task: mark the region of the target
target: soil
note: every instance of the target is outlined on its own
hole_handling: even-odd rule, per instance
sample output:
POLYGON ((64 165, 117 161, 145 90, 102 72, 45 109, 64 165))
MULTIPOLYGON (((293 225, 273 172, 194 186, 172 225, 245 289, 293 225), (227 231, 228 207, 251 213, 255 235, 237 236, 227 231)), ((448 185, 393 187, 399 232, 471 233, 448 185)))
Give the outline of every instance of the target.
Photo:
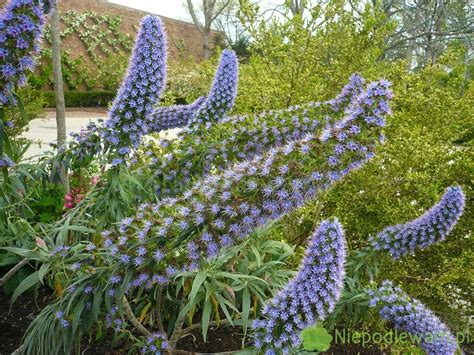
POLYGON ((40 288, 36 300, 33 293, 25 294, 19 297, 16 303, 12 306, 10 312, 10 296, 5 295, 1 289, 0 291, 0 354, 9 354, 19 347, 23 335, 31 322, 36 316, 42 308, 52 301, 53 297, 52 292, 47 288, 40 288))
MULTIPOLYGON (((0 289, 0 355, 10 354, 20 346, 22 337, 28 326, 42 308, 52 301, 54 297, 50 289, 46 288, 39 288, 36 298, 33 293, 25 294, 19 297, 10 311, 10 296, 6 295, 0 289)), ((209 327, 208 337, 212 342, 204 342, 199 329, 180 339, 177 345, 176 355, 190 354, 197 352, 204 353, 231 352, 241 348, 243 336, 243 330, 239 327, 234 328, 222 326, 218 328, 209 327)), ((381 355, 390 354, 390 350, 384 352, 374 348, 363 348, 355 344, 349 345, 333 345, 329 351, 322 354, 327 355, 381 355)), ((117 355, 127 354, 127 350, 112 350, 110 339, 102 342, 89 344, 84 341, 81 354, 90 355, 117 355)), ((465 344, 464 350, 466 354, 474 354, 472 344, 465 344)), ((252 341, 249 336, 248 341, 252 341)))
MULTIPOLYGON (((243 335, 243 330, 239 327, 232 328, 230 327, 224 327, 216 328, 210 327, 208 333, 207 339, 213 339, 212 343, 208 342, 204 343, 200 330, 196 330, 180 340, 177 345, 178 349, 183 350, 182 354, 185 355, 184 351, 188 352, 187 354, 197 352, 206 353, 212 353, 234 351, 241 348, 243 335)), ((345 345, 333 345, 329 351, 320 354, 324 355, 387 355, 391 354, 390 351, 383 351, 373 348, 361 347, 355 344, 349 346, 345 345)), ((249 341, 252 340, 248 336, 249 341)))
POLYGON ((204 342, 201 332, 199 329, 187 334, 185 337, 181 338, 176 347, 177 349, 190 352, 212 353, 219 352, 234 351, 237 349, 241 349, 243 336, 244 336, 243 329, 239 327, 228 327, 222 326, 218 328, 210 327, 208 331, 207 340, 212 339, 212 342, 204 342))
MULTIPOLYGON (((23 335, 32 321, 44 306, 50 303, 55 298, 52 292, 48 287, 43 287, 38 290, 36 298, 34 294, 30 293, 20 296, 10 310, 10 296, 5 294, 0 289, 0 355, 5 355, 10 354, 20 346, 23 335)), ((98 354, 104 355, 121 354, 125 354, 126 352, 111 350, 110 342, 103 342, 95 344, 88 344, 85 339, 81 354, 93 355, 98 354)))

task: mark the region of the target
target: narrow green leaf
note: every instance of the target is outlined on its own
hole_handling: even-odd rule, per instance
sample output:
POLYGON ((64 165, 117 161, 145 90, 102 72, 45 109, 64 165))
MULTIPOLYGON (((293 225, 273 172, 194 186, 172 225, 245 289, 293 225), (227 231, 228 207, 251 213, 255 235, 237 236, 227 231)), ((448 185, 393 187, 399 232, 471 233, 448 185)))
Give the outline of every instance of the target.
POLYGON ((22 256, 31 260, 46 261, 48 260, 47 256, 41 254, 35 251, 20 248, 12 247, 3 247, 5 248, 0 248, 1 249, 6 250, 12 253, 22 256))
POLYGON ((248 319, 250 312, 250 306, 251 304, 250 293, 248 289, 249 288, 245 288, 243 292, 242 305, 242 314, 243 328, 245 333, 247 330, 248 323, 248 319))
POLYGON ((39 281, 42 283, 40 284, 44 284, 43 280, 45 275, 49 271, 50 265, 49 263, 43 263, 38 271, 38 273, 39 281))
POLYGON ((206 279, 207 277, 207 273, 203 271, 197 273, 192 285, 191 291, 189 295, 189 299, 191 303, 192 302, 199 290, 201 286, 206 279))
POLYGON ((15 290, 12 296, 11 303, 13 304, 19 296, 28 290, 36 285, 40 282, 39 276, 39 272, 38 271, 33 273, 23 280, 18 286, 15 290))
POLYGON ((207 335, 210 318, 212 307, 211 301, 209 295, 210 294, 206 294, 206 298, 203 311, 201 324, 202 328, 202 333, 204 341, 206 342, 207 335))

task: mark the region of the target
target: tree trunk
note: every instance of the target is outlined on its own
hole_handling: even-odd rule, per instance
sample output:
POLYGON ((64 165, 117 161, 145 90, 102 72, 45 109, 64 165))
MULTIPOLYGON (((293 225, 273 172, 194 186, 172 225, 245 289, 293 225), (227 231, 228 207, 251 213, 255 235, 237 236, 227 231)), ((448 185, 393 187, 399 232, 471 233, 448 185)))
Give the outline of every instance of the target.
POLYGON ((420 15, 421 10, 417 6, 415 9, 415 14, 414 21, 410 21, 411 23, 404 25, 408 28, 407 33, 413 38, 409 42, 407 49, 406 57, 407 63, 407 69, 410 71, 418 65, 417 60, 417 52, 416 54, 417 46, 416 37, 418 33, 416 29, 419 24, 421 20, 420 15))
POLYGON ((208 32, 204 31, 202 36, 203 38, 203 56, 205 60, 208 60, 210 58, 210 54, 211 54, 209 45, 210 39, 210 32, 208 32))
MULTIPOLYGON (((61 62, 60 39, 59 14, 59 7, 56 5, 51 14, 51 28, 52 50, 52 60, 54 83, 54 88, 56 104, 57 141, 58 149, 66 143, 66 133, 65 110, 65 104, 62 73, 61 62)), ((67 192, 69 192, 69 183, 66 169, 62 166, 60 173, 61 180, 67 192)))

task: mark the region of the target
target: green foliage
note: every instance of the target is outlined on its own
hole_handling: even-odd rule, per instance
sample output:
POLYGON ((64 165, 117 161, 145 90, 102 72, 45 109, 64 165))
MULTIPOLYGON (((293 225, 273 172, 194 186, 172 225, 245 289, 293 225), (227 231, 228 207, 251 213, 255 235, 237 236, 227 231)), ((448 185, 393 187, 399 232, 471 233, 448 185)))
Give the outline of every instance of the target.
MULTIPOLYGON (((116 93, 115 91, 84 91, 86 92, 78 91, 65 91, 64 94, 66 107, 106 107, 114 100, 116 93)), ((55 97, 53 91, 41 91, 41 92, 45 99, 45 107, 55 107, 55 97)))
POLYGON ((45 179, 43 179, 41 186, 37 186, 37 190, 35 191, 30 204, 32 215, 39 223, 50 223, 56 220, 62 214, 63 210, 64 199, 65 191, 63 185, 56 184, 49 182, 45 179))
MULTIPOLYGON (((235 110, 239 112, 258 112, 264 110, 282 108, 312 100, 316 97, 321 100, 328 99, 334 95, 336 90, 353 72, 361 72, 365 77, 367 71, 372 71, 384 65, 375 61, 381 55, 385 38, 393 29, 393 24, 385 21, 381 9, 368 6, 360 16, 355 16, 350 7, 341 0, 333 0, 326 3, 316 4, 309 10, 306 17, 288 15, 283 17, 274 16, 269 19, 260 16, 258 5, 252 5, 250 1, 243 1, 240 14, 242 24, 253 38, 252 53, 248 65, 242 66, 239 90, 235 110)), ((289 8, 285 7, 281 10, 289 12, 289 8)))
POLYGON ((203 338, 206 339, 208 328, 212 318, 218 327, 221 323, 222 314, 231 325, 241 325, 245 333, 250 324, 250 320, 255 318, 258 311, 268 298, 285 285, 294 273, 286 269, 286 264, 293 255, 293 250, 288 244, 278 241, 268 239, 268 231, 262 230, 255 232, 253 239, 248 239, 243 243, 228 249, 216 259, 202 264, 201 268, 193 272, 180 273, 174 278, 177 282, 176 292, 183 290, 188 299, 178 314, 177 321, 185 319, 190 327, 193 323, 194 315, 200 311, 202 315, 200 322, 203 338))
MULTIPOLYGON (((133 40, 131 36, 121 30, 121 18, 117 16, 100 15, 90 11, 79 13, 74 10, 70 10, 60 16, 65 29, 61 30, 61 37, 63 42, 79 40, 86 50, 86 56, 78 56, 67 50, 61 51, 61 57, 63 80, 68 90, 81 90, 94 91, 96 94, 102 90, 115 92, 120 84, 127 67, 129 55, 133 45, 133 40)), ((49 47, 42 50, 39 60, 42 64, 35 74, 30 76, 29 81, 32 86, 37 89, 44 89, 52 87, 52 75, 51 50, 49 47)), ((45 35, 46 42, 51 43, 49 28, 47 28, 45 35)), ((100 100, 90 106, 104 105, 104 101, 100 100)))
POLYGON ((16 91, 17 95, 19 96, 24 108, 25 114, 22 115, 18 110, 9 108, 5 110, 5 121, 9 121, 13 123, 13 127, 6 129, 9 136, 13 138, 22 134, 27 128, 28 124, 32 119, 43 118, 44 116, 44 111, 43 109, 46 105, 46 101, 43 93, 35 90, 31 86, 27 86, 16 91))
POLYGON ((121 30, 121 18, 117 16, 100 15, 91 11, 87 11, 80 13, 74 10, 70 10, 60 17, 66 28, 61 32, 61 36, 66 39, 70 35, 76 34, 85 46, 87 52, 93 62, 98 62, 102 60, 104 56, 113 53, 117 53, 121 51, 130 51, 133 45, 133 38, 128 34, 124 34, 121 30))

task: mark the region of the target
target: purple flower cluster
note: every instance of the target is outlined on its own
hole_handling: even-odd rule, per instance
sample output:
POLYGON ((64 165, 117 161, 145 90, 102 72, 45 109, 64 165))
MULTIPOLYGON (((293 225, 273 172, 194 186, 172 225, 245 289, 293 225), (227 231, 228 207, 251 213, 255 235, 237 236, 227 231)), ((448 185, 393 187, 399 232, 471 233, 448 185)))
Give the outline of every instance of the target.
MULTIPOLYGON (((262 154, 273 147, 283 145, 290 141, 303 138, 306 134, 311 133, 318 135, 321 130, 343 116, 333 110, 333 105, 330 101, 322 103, 313 102, 300 106, 294 106, 284 110, 265 112, 252 117, 248 116, 239 116, 227 117, 218 123, 211 124, 199 135, 191 133, 184 135, 180 141, 176 142, 163 141, 162 147, 155 152, 148 148, 144 148, 145 154, 151 161, 146 168, 152 170, 157 193, 160 197, 176 195, 188 187, 191 179, 207 174, 213 169, 222 170, 228 167, 231 163, 248 159, 262 154)), ((350 83, 345 86, 339 97, 339 108, 349 107, 351 97, 359 95, 362 91, 362 87, 356 84, 363 81, 357 76, 353 76, 350 83)), ((382 97, 374 97, 375 102, 382 97)))
POLYGON ((161 354, 163 349, 164 350, 168 350, 168 344, 166 335, 161 333, 154 333, 150 336, 146 338, 146 344, 140 349, 140 353, 145 354, 155 354, 153 355, 161 354))
POLYGON ((13 166, 14 164, 14 162, 6 155, 2 155, 4 156, 0 158, 0 168, 8 168, 13 166))
MULTIPOLYGON (((378 110, 381 101, 363 102, 361 109, 354 105, 356 112, 348 111, 348 118, 332 126, 320 137, 311 134, 280 147, 274 147, 264 154, 238 164, 217 175, 211 175, 200 181, 178 198, 167 198, 154 205, 144 204, 135 217, 125 219, 116 233, 107 236, 104 245, 109 249, 116 262, 137 275, 126 287, 150 287, 157 282, 167 282, 184 264, 186 269, 195 269, 202 258, 215 258, 222 248, 233 245, 249 235, 253 230, 292 211, 315 197, 319 191, 329 188, 332 184, 363 164, 374 155, 374 149, 379 140, 384 115, 388 111, 378 110)), ((371 86, 382 98, 391 95, 386 83, 382 81, 371 86)), ((365 93, 359 96, 366 97, 365 93)))
POLYGON ((301 343, 300 334, 303 329, 325 319, 326 315, 331 312, 340 296, 343 285, 346 248, 343 229, 337 219, 336 219, 323 221, 313 235, 297 275, 269 302, 265 306, 262 312, 263 319, 254 322, 255 338, 255 345, 257 349, 266 350, 265 355, 275 354, 275 350, 279 350, 288 355, 292 348, 297 348, 301 343))
POLYGON ((230 50, 224 50, 221 56, 221 59, 210 91, 205 101, 194 117, 194 122, 201 123, 205 123, 214 121, 218 121, 224 117, 227 111, 231 109, 234 103, 237 94, 238 74, 238 60, 236 54, 230 50))
POLYGON ((457 223, 464 210, 465 200, 465 196, 460 186, 454 186, 448 188, 440 201, 421 216, 405 224, 400 224, 386 228, 378 234, 375 238, 371 238, 371 242, 374 249, 379 250, 385 249, 396 259, 409 253, 413 253, 417 249, 424 249, 433 244, 443 240, 451 231, 457 223))
POLYGON ((126 77, 120 89, 109 113, 109 117, 100 133, 110 146, 121 158, 115 158, 121 160, 131 153, 132 148, 138 148, 144 135, 149 132, 148 117, 152 112, 153 108, 160 96, 165 85, 166 77, 166 38, 161 21, 158 16, 146 16, 142 21, 140 30, 138 34, 126 77))
POLYGON ((10 99, 10 92, 17 86, 22 86, 26 84, 26 73, 33 70, 35 66, 34 56, 39 53, 45 20, 45 11, 49 10, 49 2, 38 0, 10 0, 5 7, 0 13, 0 106, 8 104, 10 99))
POLYGON ((70 152, 66 152, 72 157, 74 157, 73 162, 83 164, 84 162, 93 160, 102 150, 100 135, 99 131, 103 128, 94 122, 89 122, 86 128, 81 129, 78 133, 74 132, 70 133, 70 136, 74 139, 70 145, 70 152))
POLYGON ((433 312, 428 309, 418 300, 410 298, 405 292, 398 287, 394 287, 393 283, 386 280, 376 292, 370 290, 369 295, 371 299, 369 306, 374 307, 378 307, 380 316, 393 325, 395 329, 402 330, 412 334, 418 345, 430 355, 448 355, 456 353, 457 345, 456 339, 451 333, 448 327, 440 321, 433 312))
POLYGON ((349 103, 361 93, 363 87, 364 81, 363 77, 356 73, 351 76, 349 82, 343 89, 340 94, 333 99, 329 100, 328 102, 332 107, 334 111, 344 110, 345 104, 349 103))
POLYGON ((60 322, 62 327, 64 328, 68 328, 70 324, 70 323, 66 318, 65 320, 64 313, 60 310, 55 313, 55 318, 60 322))
POLYGON ((149 129, 150 133, 157 133, 165 130, 182 127, 187 125, 194 120, 196 113, 206 100, 206 97, 200 97, 192 103, 188 105, 175 105, 167 107, 158 107, 151 115, 149 121, 149 129))

